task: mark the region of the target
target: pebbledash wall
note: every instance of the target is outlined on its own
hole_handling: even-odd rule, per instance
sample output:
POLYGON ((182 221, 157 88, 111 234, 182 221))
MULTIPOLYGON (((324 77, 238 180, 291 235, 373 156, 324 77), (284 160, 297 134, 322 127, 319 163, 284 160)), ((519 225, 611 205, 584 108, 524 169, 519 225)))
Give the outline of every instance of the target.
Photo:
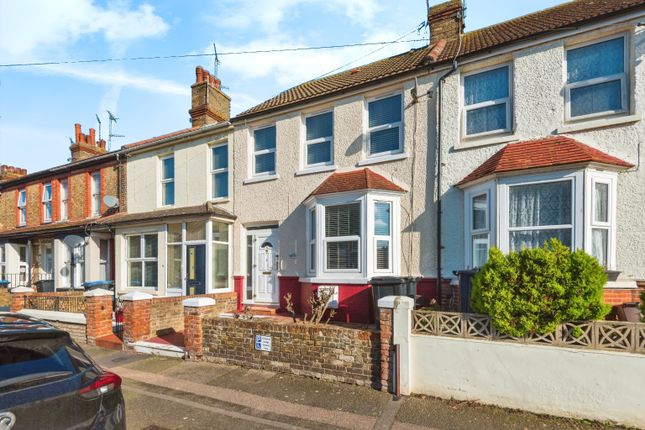
POLYGON ((214 316, 202 319, 203 335, 203 358, 208 361, 230 364, 307 376, 329 381, 335 381, 366 386, 379 386, 380 345, 378 331, 332 325, 306 325, 302 323, 294 324, 291 320, 257 319, 250 321, 214 316), (257 351, 255 345, 255 335, 270 336, 272 340, 271 351, 257 351))

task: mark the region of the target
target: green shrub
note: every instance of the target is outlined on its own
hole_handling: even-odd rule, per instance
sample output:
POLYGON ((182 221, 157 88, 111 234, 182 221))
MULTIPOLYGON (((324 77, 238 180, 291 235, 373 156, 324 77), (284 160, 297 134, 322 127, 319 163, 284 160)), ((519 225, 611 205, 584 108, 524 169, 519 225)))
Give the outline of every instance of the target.
POLYGON ((484 265, 473 279, 472 304, 475 310, 490 316, 495 327, 502 333, 512 336, 522 336, 532 333, 543 335, 554 331, 561 322, 603 319, 612 308, 603 302, 603 288, 607 280, 603 267, 591 256, 580 250, 574 252, 554 238, 541 248, 527 249, 505 255, 498 249, 491 248, 488 262, 484 265))

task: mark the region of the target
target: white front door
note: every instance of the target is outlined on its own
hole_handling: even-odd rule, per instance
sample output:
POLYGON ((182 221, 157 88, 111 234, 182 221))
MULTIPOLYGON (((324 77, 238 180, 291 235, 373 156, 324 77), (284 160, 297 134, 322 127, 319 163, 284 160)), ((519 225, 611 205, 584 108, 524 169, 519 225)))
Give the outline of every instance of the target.
POLYGON ((254 284, 254 302, 259 303, 278 303, 277 271, 278 257, 278 240, 277 229, 267 229, 252 232, 253 237, 254 251, 253 255, 254 259, 253 266, 254 284))

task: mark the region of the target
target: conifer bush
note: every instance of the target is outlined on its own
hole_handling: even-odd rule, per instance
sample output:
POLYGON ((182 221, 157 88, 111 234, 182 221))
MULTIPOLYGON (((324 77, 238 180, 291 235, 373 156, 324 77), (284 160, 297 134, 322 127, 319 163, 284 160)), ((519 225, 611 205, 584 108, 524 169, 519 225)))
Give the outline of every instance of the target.
POLYGON ((645 322, 645 290, 643 290, 643 292, 641 294, 641 309, 642 321, 645 322))
POLYGON ((580 250, 572 251, 556 239, 552 239, 541 248, 525 249, 505 255, 498 249, 492 248, 487 262, 474 277, 471 299, 473 308, 478 312, 489 315, 497 330, 507 335, 521 337, 532 333, 543 335, 552 332, 563 322, 603 319, 612 308, 603 301, 603 288, 607 280, 604 268, 591 256, 580 250))

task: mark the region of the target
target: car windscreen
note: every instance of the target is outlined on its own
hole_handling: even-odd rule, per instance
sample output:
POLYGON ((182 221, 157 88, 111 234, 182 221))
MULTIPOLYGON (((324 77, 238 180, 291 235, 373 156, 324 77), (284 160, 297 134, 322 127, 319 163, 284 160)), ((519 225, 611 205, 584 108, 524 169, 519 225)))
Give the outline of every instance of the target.
POLYGON ((53 337, 21 338, 0 342, 0 392, 24 386, 29 386, 70 376, 74 374, 77 370, 67 350, 70 341, 67 336, 57 336, 53 337))

